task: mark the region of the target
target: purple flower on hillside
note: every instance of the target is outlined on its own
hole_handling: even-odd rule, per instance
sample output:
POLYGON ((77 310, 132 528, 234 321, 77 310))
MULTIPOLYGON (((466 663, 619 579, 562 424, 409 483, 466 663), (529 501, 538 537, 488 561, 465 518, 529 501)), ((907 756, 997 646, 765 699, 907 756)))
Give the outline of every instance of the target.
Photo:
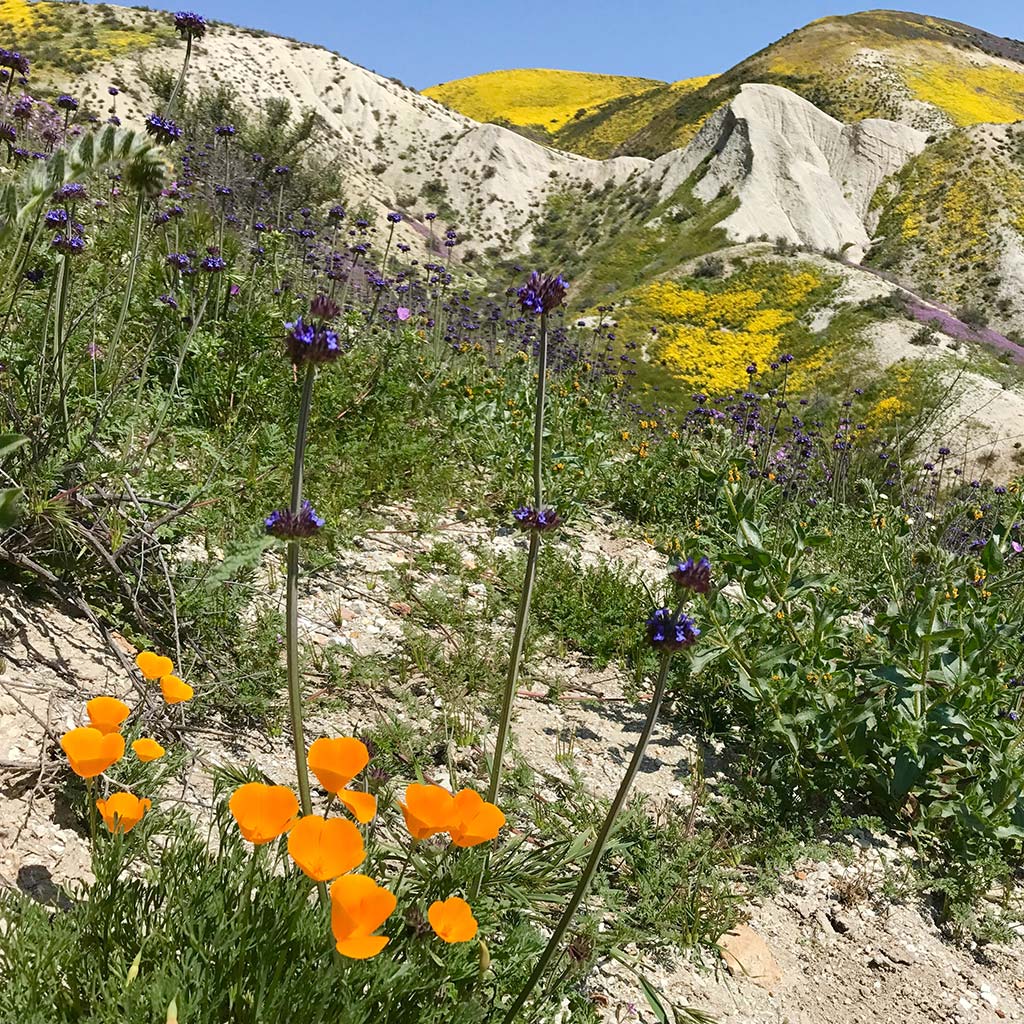
POLYGON ((215 127, 214 132, 215 136, 229 138, 236 135, 236 127, 232 124, 226 124, 215 127))
POLYGON ((278 165, 273 168, 273 173, 278 176, 284 176, 290 174, 290 167, 283 165, 278 165))
POLYGON ((120 126, 122 122, 121 122, 120 118, 115 115, 112 115, 108 118, 107 123, 116 126, 120 126))
POLYGON ((69 217, 66 210, 60 208, 49 210, 44 219, 47 226, 53 228, 57 228, 62 227, 68 223, 69 217))
POLYGON ((544 508, 536 510, 529 506, 523 506, 513 511, 513 517, 518 528, 524 531, 546 532, 554 529, 561 525, 563 521, 554 508, 544 508))
POLYGON ((146 118, 145 125, 146 132, 160 143, 166 145, 172 144, 181 138, 182 132, 179 126, 172 120, 156 114, 151 114, 146 118))
POLYGON ((166 263, 178 271, 185 272, 191 268, 191 260, 187 253, 169 253, 166 258, 166 263))
POLYGON ((300 316, 293 322, 284 324, 288 332, 285 338, 287 352, 293 363, 299 365, 306 363, 321 363, 333 361, 342 353, 338 333, 329 325, 340 313, 339 307, 328 298, 321 296, 313 300, 307 320, 300 316))
POLYGON ((79 109, 79 101, 73 97, 67 94, 63 94, 57 97, 56 104, 57 107, 69 113, 79 109))
POLYGON ((78 234, 59 232, 54 237, 51 243, 51 248, 64 255, 75 255, 81 253, 85 247, 85 240, 78 234))
POLYGON ((14 126, 6 122, 0 122, 0 141, 12 146, 17 138, 17 132, 14 126))
POLYGON ((524 286, 518 289, 517 294, 520 305, 524 312, 538 314, 547 314, 559 306, 564 300, 569 286, 561 275, 542 277, 539 272, 533 271, 524 286))
POLYGON ((224 259, 218 256, 211 255, 204 258, 200 266, 203 271, 209 273, 218 273, 222 272, 226 269, 227 265, 224 259))
POLYGON ((108 86, 108 94, 113 97, 119 95, 120 90, 114 86, 108 86))
POLYGON ((670 575, 676 587, 682 590, 688 590, 701 594, 707 594, 710 588, 711 580, 711 563, 707 557, 701 557, 696 563, 692 557, 680 563, 673 569, 670 575))
POLYGON ((692 645, 700 635, 700 631, 692 619, 683 613, 674 613, 670 608, 659 608, 647 619, 646 624, 649 642, 656 649, 668 652, 678 651, 692 645))
POLYGON ((207 27, 205 18, 193 12, 180 11, 175 13, 174 18, 175 28, 183 40, 202 39, 205 34, 207 27))
POLYGON ((0 48, 0 67, 8 68, 12 72, 16 72, 22 76, 28 76, 30 69, 30 63, 28 59, 16 51, 11 51, 0 48))
POLYGON ((177 301, 172 294, 162 294, 159 298, 160 302, 172 309, 177 310, 179 306, 177 301))
POLYGON ((387 221, 393 224, 401 223, 402 217, 400 213, 394 212, 389 212, 387 215, 387 221))
POLYGON ((304 500, 298 513, 288 509, 273 510, 264 520, 266 531, 275 536, 285 539, 299 539, 314 536, 325 524, 324 518, 320 516, 308 500, 304 500))
POLYGON ((395 312, 396 318, 400 321, 406 321, 410 318, 411 312, 407 307, 397 307, 395 312))
POLYGON ((23 95, 15 103, 12 109, 12 116, 17 120, 28 120, 32 112, 33 102, 31 97, 23 95))
POLYGON ((339 222, 344 219, 346 215, 346 211, 344 207, 340 205, 333 205, 328 212, 327 217, 330 222, 335 223, 339 222))
POLYGON ((30 283, 37 286, 44 279, 45 273, 42 268, 33 268, 25 272, 24 277, 30 283))
POLYGON ((437 218, 437 214, 433 212, 429 212, 425 214, 425 219, 431 222, 437 218))
POLYGON ((79 183, 68 183, 55 190, 53 197, 55 201, 67 203, 86 198, 87 194, 86 187, 79 183))

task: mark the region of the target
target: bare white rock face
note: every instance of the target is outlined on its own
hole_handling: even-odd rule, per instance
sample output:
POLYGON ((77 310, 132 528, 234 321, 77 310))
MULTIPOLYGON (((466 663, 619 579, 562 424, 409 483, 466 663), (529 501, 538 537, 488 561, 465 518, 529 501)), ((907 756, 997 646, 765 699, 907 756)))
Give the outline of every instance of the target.
POLYGON ((732 101, 713 113, 688 147, 660 156, 648 174, 660 179, 661 195, 668 196, 704 162, 708 165, 693 191, 707 203, 727 190, 739 199, 739 207, 721 223, 730 238, 739 241, 763 235, 823 250, 845 251, 848 258, 860 262, 870 238, 865 223, 871 198, 882 181, 925 147, 926 135, 912 127, 881 119, 869 119, 847 126, 791 91, 775 85, 746 84, 732 101))

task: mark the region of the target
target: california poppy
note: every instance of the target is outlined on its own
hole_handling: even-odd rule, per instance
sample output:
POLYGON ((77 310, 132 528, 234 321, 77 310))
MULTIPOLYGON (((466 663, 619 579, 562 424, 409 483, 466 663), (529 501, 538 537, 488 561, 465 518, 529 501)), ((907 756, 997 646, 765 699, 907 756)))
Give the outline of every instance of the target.
POLYGON ((288 852, 297 865, 308 877, 318 882, 329 881, 343 875, 363 862, 366 856, 362 836, 358 828, 351 822, 343 818, 326 819, 316 815, 308 815, 301 818, 290 831, 288 841, 288 852))
POLYGON ((92 699, 86 703, 87 713, 92 727, 105 734, 119 731, 121 725, 130 713, 129 707, 123 701, 107 696, 101 696, 92 699))
POLYGON ((172 659, 147 651, 139 653, 135 660, 138 667, 147 680, 154 681, 171 674, 174 669, 172 659))
POLYGON ((151 801, 145 798, 141 799, 127 792, 118 792, 106 799, 97 799, 96 805, 109 831, 113 833, 119 832, 127 833, 138 823, 151 806, 151 801))
POLYGON ((455 943, 468 941, 474 938, 478 930, 478 924, 473 915, 470 905, 463 899, 457 896, 453 896, 444 901, 435 901, 428 910, 428 920, 435 933, 446 943, 455 943))
POLYGON ((380 953, 389 941, 389 937, 372 934, 393 912, 397 904, 397 899, 394 894, 380 886, 372 879, 363 875, 343 875, 331 885, 331 925, 338 952, 347 957, 355 959, 367 959, 380 953))
POLYGON ((367 824, 376 816, 377 802, 375 795, 356 790, 343 789, 338 792, 337 796, 353 816, 362 824, 367 824))
POLYGON ((114 732, 105 734, 96 728, 86 727, 70 730, 61 737, 60 744, 68 758, 72 770, 82 778, 92 778, 102 773, 124 755, 124 738, 118 733, 114 732))
POLYGON ((296 796, 288 787, 267 785, 253 781, 238 787, 233 793, 229 801, 229 808, 237 823, 243 837, 256 845, 267 843, 291 829, 298 817, 299 805, 296 796))
POLYGON ((413 783, 406 788, 405 802, 400 804, 408 831, 415 840, 424 840, 438 833, 448 830, 452 822, 454 800, 451 794, 441 786, 413 783))
POLYGON ((145 763, 159 759, 167 752, 158 742, 151 738, 144 737, 134 741, 131 745, 134 752, 140 761, 145 763))
POLYGON ((453 799, 453 819, 450 831, 453 844, 459 847, 471 847, 495 838, 506 820, 504 815, 496 805, 485 801, 473 789, 462 789, 453 799))
POLYGON ((353 737, 341 737, 339 738, 320 738, 313 742, 309 749, 307 760, 310 769, 327 792, 336 794, 351 782, 354 777, 366 767, 369 761, 369 753, 365 743, 353 737))
POLYGON ((194 694, 193 688, 175 675, 166 675, 160 679, 161 692, 166 703, 172 705, 190 700, 194 694))

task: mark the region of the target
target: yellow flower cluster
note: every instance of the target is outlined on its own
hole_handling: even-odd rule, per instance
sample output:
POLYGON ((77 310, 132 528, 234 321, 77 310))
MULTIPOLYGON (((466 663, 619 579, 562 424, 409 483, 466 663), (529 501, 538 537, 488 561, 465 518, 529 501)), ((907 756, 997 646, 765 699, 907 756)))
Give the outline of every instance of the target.
POLYGON ((34 5, 29 3, 25 0, 4 0, 0 5, 0 23, 9 31, 22 32, 31 27, 35 21, 34 5))
POLYGON ((765 263, 708 290, 691 287, 672 281, 658 281, 634 291, 619 321, 624 336, 635 335, 656 324, 661 347, 657 355, 675 377, 716 393, 743 387, 749 363, 765 368, 784 342, 782 332, 794 323, 813 292, 823 284, 820 277, 806 270, 790 271, 765 263))
POLYGON ((1001 65, 977 66, 967 64, 952 66, 935 63, 909 67, 907 73, 907 82, 917 99, 932 103, 948 114, 956 124, 962 126, 980 123, 1011 123, 1024 118, 1024 74, 1001 65))
POLYGON ((572 120, 580 109, 589 111, 611 100, 647 91, 665 84, 651 79, 544 69, 516 69, 487 73, 441 84, 424 90, 424 94, 478 121, 505 121, 518 126, 540 126, 552 133, 572 120))

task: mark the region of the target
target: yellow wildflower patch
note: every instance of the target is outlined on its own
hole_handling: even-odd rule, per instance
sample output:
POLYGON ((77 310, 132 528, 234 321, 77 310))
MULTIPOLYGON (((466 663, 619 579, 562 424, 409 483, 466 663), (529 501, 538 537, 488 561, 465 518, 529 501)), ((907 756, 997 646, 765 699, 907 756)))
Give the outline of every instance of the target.
POLYGON ((907 81, 916 98, 933 104, 945 112, 960 126, 981 123, 1010 123, 1024 118, 1024 73, 1000 65, 978 66, 957 64, 952 66, 935 63, 907 68, 907 81))
POLYGON ((440 84, 424 90, 424 94, 478 121, 505 121, 518 126, 536 125, 553 132, 573 120, 579 111, 589 112, 610 100, 639 93, 664 85, 658 80, 536 68, 492 72, 440 84))

